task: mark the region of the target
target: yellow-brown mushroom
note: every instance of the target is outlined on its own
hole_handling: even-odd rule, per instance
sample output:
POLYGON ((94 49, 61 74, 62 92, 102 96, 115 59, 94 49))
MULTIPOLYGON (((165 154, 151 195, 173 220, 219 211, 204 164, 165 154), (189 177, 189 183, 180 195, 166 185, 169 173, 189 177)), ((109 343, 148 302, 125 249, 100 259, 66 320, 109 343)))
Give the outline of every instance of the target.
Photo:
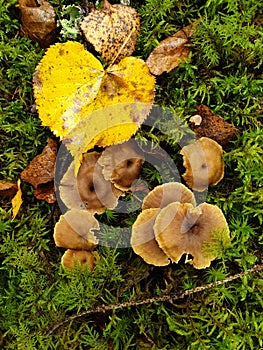
POLYGON ((176 202, 170 204, 161 210, 157 216, 155 221, 154 228, 155 237, 160 247, 169 258, 174 262, 178 263, 183 254, 192 254, 193 260, 186 261, 192 263, 195 268, 199 269, 209 267, 212 261, 216 258, 217 252, 213 251, 206 251, 205 247, 216 242, 219 236, 225 241, 229 241, 229 229, 225 218, 220 208, 207 203, 203 203, 196 207, 189 203, 182 203, 176 202))
POLYGON ((223 178, 224 174, 224 166, 222 158, 223 151, 221 146, 215 141, 206 137, 202 137, 194 142, 188 145, 183 147, 180 152, 183 156, 183 164, 186 170, 182 176, 185 181, 190 188, 197 191, 204 191, 210 185, 215 185, 223 178))
POLYGON ((115 186, 121 190, 125 191, 129 190, 135 180, 139 178, 139 176, 144 159, 142 153, 136 143, 133 139, 128 141, 121 144, 113 145, 105 149, 102 154, 98 161, 103 168, 103 174, 106 180, 110 180, 115 186))
POLYGON ((81 266, 84 272, 85 268, 89 268, 91 271, 94 267, 96 262, 99 258, 99 256, 97 252, 92 251, 80 250, 75 250, 70 249, 66 250, 61 259, 61 262, 63 266, 71 270, 79 263, 81 266))
POLYGON ((56 246, 70 249, 83 250, 90 250, 95 248, 98 243, 98 240, 94 234, 94 230, 99 230, 99 224, 95 217, 92 214, 85 210, 72 209, 65 214, 60 216, 59 220, 56 224, 54 230, 54 239, 56 246))
POLYGON ((163 208, 169 204, 173 202, 190 203, 195 207, 196 203, 194 195, 187 187, 180 183, 176 182, 170 182, 157 186, 151 191, 145 197, 142 204, 142 210, 150 208, 163 208))
POLYGON ((153 229, 154 223, 157 215, 161 209, 152 208, 150 209, 146 209, 140 213, 132 227, 131 245, 135 253, 142 257, 144 261, 150 264, 157 266, 164 266, 169 264, 169 260, 165 253, 161 250, 156 241, 153 229))
POLYGON ((76 178, 74 171, 74 161, 72 163, 62 179, 59 187, 61 199, 68 208, 86 209, 93 213, 100 213, 107 209, 113 209, 117 206, 119 197, 122 193, 120 190, 116 189, 112 183, 104 178, 101 166, 97 163, 101 153, 95 152, 91 152, 89 153, 83 154, 82 162, 76 178))

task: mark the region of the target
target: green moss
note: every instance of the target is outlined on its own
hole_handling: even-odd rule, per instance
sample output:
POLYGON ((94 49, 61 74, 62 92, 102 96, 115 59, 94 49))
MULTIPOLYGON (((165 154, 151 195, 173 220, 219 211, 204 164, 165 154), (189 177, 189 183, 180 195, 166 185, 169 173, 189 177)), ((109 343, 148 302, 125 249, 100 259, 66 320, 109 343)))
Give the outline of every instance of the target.
MULTIPOLYGON (((195 20, 202 18, 191 41, 191 57, 171 72, 157 77, 156 103, 175 115, 174 123, 162 117, 152 122, 153 128, 144 126, 136 136, 139 143, 152 143, 153 152, 157 144, 169 153, 180 173, 184 171, 178 145, 189 134, 185 123, 197 104, 205 103, 217 114, 240 129, 241 133, 224 151, 225 178, 216 186, 210 188, 206 200, 219 206, 226 216, 231 232, 231 246, 221 248, 221 257, 205 270, 196 270, 182 262, 164 267, 154 267, 145 263, 128 248, 130 228, 138 213, 141 193, 136 193, 137 198, 128 195, 121 204, 129 206, 128 216, 109 211, 100 218, 104 225, 100 238, 105 245, 99 247, 100 260, 93 271, 81 272, 79 267, 72 271, 61 269, 60 260, 64 250, 55 246, 53 239, 53 228, 58 219, 57 208, 35 199, 31 185, 22 184, 23 204, 17 217, 13 221, 10 200, 0 198, 0 346, 6 349, 32 350, 69 349, 225 349, 262 349, 263 329, 262 271, 240 276, 232 280, 231 276, 241 273, 262 261, 263 194, 262 189, 262 97, 263 87, 262 64, 262 2, 249 0, 167 1, 146 0, 130 2, 141 14, 141 33, 137 44, 136 55, 146 59, 150 52, 163 39, 195 20), (179 298, 161 300, 157 298, 176 294, 179 298), (195 289, 210 283, 214 284, 208 289, 195 289), (188 290, 190 295, 180 298, 180 292, 188 290), (223 279, 223 284, 214 285, 223 279)), ((44 51, 38 44, 19 34, 19 14, 16 0, 0 1, 0 178, 16 182, 21 172, 44 147, 50 131, 43 127, 33 107, 32 75, 44 51)), ((151 189, 163 181, 161 174, 165 174, 166 181, 171 181, 168 169, 157 169, 146 161, 142 171, 142 178, 151 189)), ((59 19, 64 5, 73 5, 71 0, 51 0, 59 19)), ((75 1, 74 5, 83 5, 85 1, 75 1)))

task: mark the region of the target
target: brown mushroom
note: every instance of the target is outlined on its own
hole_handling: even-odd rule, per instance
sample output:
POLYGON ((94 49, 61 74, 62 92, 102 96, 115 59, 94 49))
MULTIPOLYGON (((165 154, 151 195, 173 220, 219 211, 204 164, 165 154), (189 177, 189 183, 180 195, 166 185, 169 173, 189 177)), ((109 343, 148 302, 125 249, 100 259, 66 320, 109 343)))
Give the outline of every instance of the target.
POLYGON ((206 251, 205 247, 207 247, 223 237, 223 241, 229 241, 229 229, 225 218, 220 208, 207 203, 203 203, 197 207, 193 207, 191 203, 182 203, 176 202, 170 204, 161 210, 156 218, 154 226, 155 237, 160 247, 169 258, 174 262, 178 263, 183 254, 192 254, 193 260, 186 261, 192 263, 195 268, 199 269, 209 267, 211 262, 216 258, 216 251, 206 251), (219 239, 219 233, 221 236, 219 239))
POLYGON ((72 249, 87 250, 94 249, 98 243, 98 240, 95 236, 93 230, 99 230, 99 224, 95 217, 92 214, 85 210, 72 209, 65 214, 60 216, 59 220, 56 224, 54 230, 54 239, 56 246, 61 247, 72 249))
POLYGON ((197 191, 204 191, 210 185, 215 185, 223 178, 224 174, 224 166, 222 158, 223 151, 221 146, 215 141, 206 137, 202 137, 194 142, 188 145, 183 147, 180 152, 183 156, 183 164, 186 170, 182 176, 185 181, 190 188, 197 191))
POLYGON ((128 141, 121 144, 113 145, 105 149, 102 154, 98 161, 103 168, 103 174, 106 180, 110 180, 115 186, 121 190, 126 191, 131 187, 133 182, 138 179, 144 159, 142 153, 134 140, 132 139, 128 141))
POLYGON ((161 250, 156 241, 153 229, 154 223, 157 215, 161 209, 152 208, 150 209, 146 209, 140 213, 132 227, 131 245, 135 253, 142 257, 144 261, 150 264, 157 266, 164 266, 169 264, 169 260, 165 253, 161 250))
POLYGON ((102 168, 97 162, 101 154, 97 152, 91 152, 89 153, 83 154, 82 162, 76 178, 74 171, 74 161, 72 163, 62 179, 61 183, 59 187, 61 199, 68 208, 86 209, 93 213, 100 213, 107 209, 114 209, 117 205, 119 196, 123 193, 119 190, 117 190, 111 182, 106 180, 102 174, 102 168))
POLYGON ((81 266, 84 272, 85 268, 89 268, 91 271, 94 267, 96 262, 99 258, 99 256, 97 252, 92 251, 80 250, 76 250, 68 249, 63 255, 61 259, 61 262, 63 266, 71 270, 79 263, 81 266))
POLYGON ((167 183, 157 186, 150 192, 148 194, 144 199, 142 205, 142 210, 150 208, 163 208, 169 204, 173 202, 190 203, 194 206, 196 205, 195 199, 193 194, 187 187, 180 183, 174 182, 170 182, 172 183, 167 183))

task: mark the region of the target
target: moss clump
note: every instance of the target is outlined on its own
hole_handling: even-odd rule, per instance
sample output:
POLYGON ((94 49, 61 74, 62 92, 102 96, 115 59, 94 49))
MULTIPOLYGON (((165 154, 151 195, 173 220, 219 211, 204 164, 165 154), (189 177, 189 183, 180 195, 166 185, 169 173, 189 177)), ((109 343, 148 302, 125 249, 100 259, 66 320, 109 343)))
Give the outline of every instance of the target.
MULTIPOLYGON (((98 248, 101 259, 93 272, 87 271, 83 274, 78 267, 72 272, 61 269, 60 261, 63 251, 55 246, 53 240, 53 227, 59 216, 57 207, 35 200, 31 187, 23 183, 23 203, 17 218, 11 221, 11 203, 1 198, 0 219, 0 261, 1 265, 0 284, 0 346, 6 349, 153 349, 259 349, 263 347, 262 272, 249 271, 247 275, 237 275, 262 261, 262 208, 262 146, 263 140, 261 123, 262 111, 262 22, 263 4, 260 0, 170 1, 145 0, 130 2, 140 12, 142 29, 135 54, 145 59, 158 42, 193 21, 202 18, 191 42, 191 58, 169 73, 157 77, 157 104, 173 111, 181 122, 179 130, 161 124, 162 120, 155 121, 156 128, 143 127, 136 137, 142 142, 149 140, 165 149, 171 155, 179 170, 183 170, 181 160, 177 155, 180 142, 187 132, 185 121, 195 109, 196 104, 206 104, 213 112, 239 128, 242 133, 226 148, 224 156, 226 168, 224 180, 209 190, 206 201, 219 206, 228 220, 232 240, 230 248, 221 247, 221 258, 214 261, 210 268, 198 271, 183 263, 157 268, 146 264, 129 248, 125 248, 130 233, 129 229, 138 214, 136 198, 126 197, 131 203, 129 215, 121 219, 124 230, 117 226, 118 219, 113 212, 106 212, 101 220, 106 224, 101 236, 106 245, 98 248), (188 290, 190 295, 173 300, 168 296, 188 290), (195 289, 212 282, 209 289, 195 289), (160 129, 171 131, 167 137, 160 129), (116 240, 120 247, 110 247, 116 240), (167 294, 166 300, 159 298, 167 294), (214 283, 223 280, 219 286, 214 283), (241 278, 230 279, 234 275, 241 278)), ((1 63, 0 76, 0 179, 16 182, 21 172, 44 146, 51 132, 41 126, 33 107, 32 74, 44 52, 37 44, 19 35, 19 15, 15 0, 0 1, 0 59, 1 63)), ((157 170, 146 162, 142 172, 143 178, 152 189, 162 181, 157 170)), ((63 5, 73 5, 71 0, 50 0, 59 18, 63 5)), ((75 1, 74 5, 83 5, 85 1, 75 1)))

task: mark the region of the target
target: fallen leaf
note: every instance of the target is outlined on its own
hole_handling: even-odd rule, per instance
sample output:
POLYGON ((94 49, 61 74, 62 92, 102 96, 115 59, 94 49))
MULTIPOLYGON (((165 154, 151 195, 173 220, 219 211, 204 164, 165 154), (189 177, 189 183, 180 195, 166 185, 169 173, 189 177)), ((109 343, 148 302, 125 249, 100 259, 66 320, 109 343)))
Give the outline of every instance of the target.
POLYGON ((17 193, 18 189, 18 188, 17 184, 16 184, 9 182, 1 180, 0 181, 0 197, 10 197, 14 196, 17 193))
POLYGON ((38 185, 36 189, 35 189, 33 193, 36 198, 40 200, 43 200, 50 204, 55 202, 56 200, 56 195, 55 193, 54 182, 52 181, 48 182, 47 183, 38 185))
POLYGON ((222 117, 214 115, 212 111, 208 107, 204 105, 196 105, 197 114, 193 115, 189 120, 189 126, 195 133, 198 138, 202 137, 206 137, 210 138, 214 140, 218 143, 224 148, 228 145, 229 141, 233 140, 240 132, 235 126, 225 121, 222 117))
POLYGON ((135 133, 149 113, 154 100, 155 78, 151 75, 145 62, 141 59, 133 57, 126 57, 117 64, 111 65, 104 71, 100 62, 79 43, 75 42, 58 43, 50 47, 38 66, 34 78, 34 90, 36 102, 42 124, 49 127, 56 135, 60 136, 71 153, 77 160, 79 166, 81 154, 92 148, 96 145, 101 146, 107 146, 127 140, 135 133))
POLYGON ((189 40, 194 32, 194 27, 198 24, 195 22, 180 30, 171 36, 161 41, 159 45, 153 50, 147 59, 146 62, 152 74, 159 75, 165 72, 169 72, 180 64, 184 59, 188 58, 190 50, 189 44, 189 40))
POLYGON ((18 190, 15 196, 13 197, 12 202, 12 213, 13 211, 12 219, 14 219, 17 215, 23 202, 22 197, 22 192, 20 186, 21 183, 20 178, 17 183, 17 186, 18 190))
POLYGON ((32 40, 37 42, 43 47, 48 47, 53 40, 55 35, 56 28, 55 13, 53 6, 48 2, 44 0, 18 0, 18 6, 20 10, 21 20, 22 26, 21 30, 21 34, 28 36, 32 40))
POLYGON ((38 155, 32 160, 27 168, 22 171, 21 176, 22 180, 31 184, 36 188, 41 184, 47 183, 53 180, 54 178, 55 165, 57 152, 57 144, 53 139, 49 138, 47 144, 40 155, 38 155))
POLYGON ((81 28, 88 42, 90 42, 106 61, 111 61, 115 59, 118 54, 118 59, 131 55, 135 49, 136 42, 140 27, 140 19, 138 13, 132 7, 119 4, 112 5, 106 0, 104 0, 103 7, 99 10, 94 10, 85 18, 81 24, 81 28))

